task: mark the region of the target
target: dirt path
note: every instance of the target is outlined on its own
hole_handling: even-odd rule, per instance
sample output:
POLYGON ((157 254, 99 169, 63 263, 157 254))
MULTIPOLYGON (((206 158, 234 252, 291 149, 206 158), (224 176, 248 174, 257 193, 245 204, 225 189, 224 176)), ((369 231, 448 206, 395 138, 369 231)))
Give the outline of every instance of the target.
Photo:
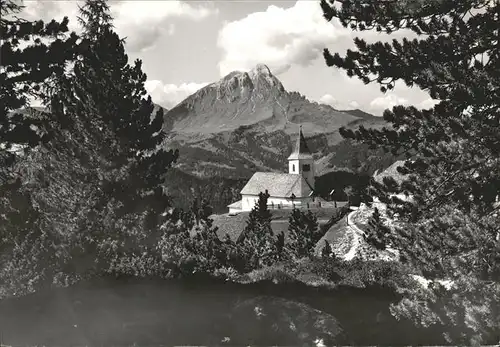
POLYGON ((350 261, 355 257, 357 253, 362 239, 363 231, 358 228, 352 221, 354 215, 359 211, 353 211, 348 214, 347 221, 348 227, 346 231, 352 235, 351 240, 351 246, 348 252, 343 255, 344 260, 350 261))
POLYGON ((332 248, 337 257, 343 258, 351 250, 353 242, 352 241, 354 234, 348 224, 347 219, 348 215, 346 215, 329 229, 317 244, 316 246, 315 253, 316 255, 321 256, 324 245, 326 240, 332 248))

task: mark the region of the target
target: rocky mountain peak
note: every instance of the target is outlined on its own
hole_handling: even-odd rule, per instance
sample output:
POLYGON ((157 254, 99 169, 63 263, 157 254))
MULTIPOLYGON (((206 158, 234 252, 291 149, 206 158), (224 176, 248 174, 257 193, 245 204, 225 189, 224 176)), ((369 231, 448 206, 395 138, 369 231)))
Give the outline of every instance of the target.
POLYGON ((253 78, 260 75, 271 76, 273 76, 270 70, 267 65, 263 64, 257 64, 254 68, 249 71, 249 75, 253 78))
POLYGON ((236 71, 231 72, 216 82, 206 87, 208 89, 212 89, 216 91, 218 100, 226 98, 231 102, 233 102, 237 99, 247 100, 250 96, 255 94, 265 98, 268 95, 277 95, 286 91, 280 81, 273 75, 268 67, 264 64, 258 64, 248 72, 236 71))
POLYGON ((264 89, 264 93, 268 93, 272 89, 279 93, 286 92, 282 84, 278 78, 273 75, 268 67, 264 64, 258 64, 247 73, 252 80, 257 89, 264 89))

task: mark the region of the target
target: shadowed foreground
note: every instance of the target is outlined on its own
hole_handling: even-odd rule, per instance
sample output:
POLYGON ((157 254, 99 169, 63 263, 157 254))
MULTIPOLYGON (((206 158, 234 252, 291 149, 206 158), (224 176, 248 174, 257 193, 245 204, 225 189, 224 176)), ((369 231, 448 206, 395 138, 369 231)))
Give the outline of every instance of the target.
POLYGON ((253 285, 241 285, 218 283, 202 283, 174 281, 107 281, 103 280, 25 297, 0 301, 0 322, 2 343, 9 345, 84 346, 177 345, 181 344, 188 345, 277 345, 356 344, 378 343, 393 344, 414 343, 426 335, 392 319, 388 311, 388 303, 394 299, 380 290, 371 291, 354 289, 344 289, 329 291, 302 287, 294 284, 286 285, 259 284, 253 285))

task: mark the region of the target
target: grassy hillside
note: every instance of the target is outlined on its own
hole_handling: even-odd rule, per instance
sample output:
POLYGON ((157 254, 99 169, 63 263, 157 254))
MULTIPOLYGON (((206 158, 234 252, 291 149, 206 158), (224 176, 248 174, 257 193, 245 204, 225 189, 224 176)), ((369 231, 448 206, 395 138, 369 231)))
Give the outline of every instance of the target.
MULTIPOLYGON (((214 226, 219 227, 217 232, 220 239, 224 239, 227 233, 233 241, 236 241, 246 225, 246 221, 248 220, 249 212, 242 212, 234 216, 231 216, 227 214, 217 215, 213 215, 209 218, 212 218, 214 222, 214 226)), ((275 210, 271 210, 272 216, 271 226, 274 232, 277 233, 284 232, 286 237, 288 233, 288 220, 291 210, 289 209, 279 209, 275 210)), ((309 210, 315 214, 321 227, 325 226, 331 218, 337 214, 340 208, 346 204, 345 202, 338 202, 338 209, 326 208, 312 208, 309 210)))

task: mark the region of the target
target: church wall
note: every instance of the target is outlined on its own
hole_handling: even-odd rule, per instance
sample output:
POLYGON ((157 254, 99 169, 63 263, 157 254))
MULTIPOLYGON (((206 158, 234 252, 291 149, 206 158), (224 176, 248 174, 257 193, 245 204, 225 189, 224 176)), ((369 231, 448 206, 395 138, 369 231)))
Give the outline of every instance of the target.
POLYGON ((248 211, 252 210, 255 205, 256 201, 258 200, 258 196, 252 195, 242 195, 242 211, 248 211))
POLYGON ((273 203, 276 207, 274 208, 278 208, 278 205, 282 205, 287 206, 292 204, 290 200, 285 198, 274 198, 270 197, 268 200, 268 205, 272 205, 273 203))
MULTIPOLYGON (((251 211, 257 202, 259 197, 255 195, 242 195, 242 207, 241 211, 251 211)), ((282 204, 280 205, 287 207, 292 207, 292 201, 286 198, 269 197, 268 201, 268 205, 275 205, 275 208, 278 208, 278 205, 282 204)), ((300 199, 295 199, 294 204, 298 206, 302 204, 304 205, 312 199, 309 198, 304 198, 300 199)))
POLYGON ((241 210, 243 209, 238 208, 230 207, 229 210, 229 214, 235 214, 243 211, 241 210))

